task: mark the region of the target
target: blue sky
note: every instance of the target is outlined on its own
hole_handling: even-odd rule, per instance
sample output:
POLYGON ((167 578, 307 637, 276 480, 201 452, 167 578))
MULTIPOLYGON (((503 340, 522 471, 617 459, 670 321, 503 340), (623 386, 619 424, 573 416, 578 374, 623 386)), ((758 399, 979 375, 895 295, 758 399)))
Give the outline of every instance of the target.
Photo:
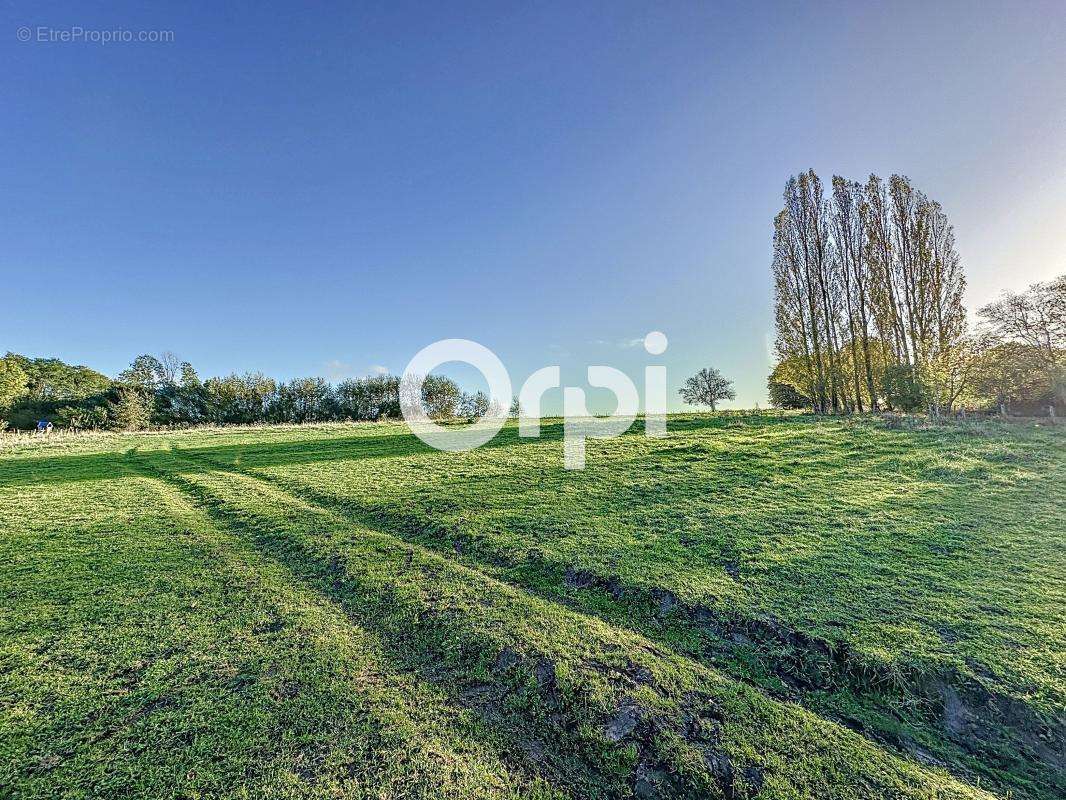
POLYGON ((612 364, 639 376, 645 363, 666 363, 672 385, 708 363, 736 379, 740 407, 764 401, 772 324, 769 270, 771 223, 787 176, 811 166, 824 176, 903 173, 943 204, 954 224, 970 281, 969 306, 1066 270, 1066 7, 1060 3, 782 4, 568 2, 456 4, 142 4, 6 3, 0 15, 0 205, 0 274, 7 297, 0 315, 0 349, 61 358, 117 374, 138 352, 175 351, 207 375, 252 368, 277 376, 363 374, 380 366, 398 372, 419 348, 442 337, 472 337, 501 355, 516 385, 538 366, 561 363, 566 384, 582 385, 585 364, 612 364), (38 29, 173 30, 172 43, 38 41, 38 29), (665 357, 654 359, 630 344, 655 328, 671 338, 665 357), (21 25, 34 32, 30 42, 17 40, 21 25))

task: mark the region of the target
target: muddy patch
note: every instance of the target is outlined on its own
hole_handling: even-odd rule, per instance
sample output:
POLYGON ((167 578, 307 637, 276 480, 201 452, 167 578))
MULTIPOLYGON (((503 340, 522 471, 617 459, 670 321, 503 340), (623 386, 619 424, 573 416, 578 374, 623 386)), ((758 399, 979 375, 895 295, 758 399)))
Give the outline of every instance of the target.
MULTIPOLYGON (((807 692, 848 690, 858 693, 875 692, 896 695, 906 693, 921 700, 929 718, 942 729, 948 738, 973 753, 985 752, 990 744, 1012 751, 1020 748, 1058 772, 1066 768, 1066 718, 1044 719, 1027 704, 991 691, 978 681, 955 672, 932 674, 915 666, 908 668, 883 664, 855 652, 844 642, 826 640, 797 631, 772 615, 754 617, 728 616, 706 606, 686 603, 669 589, 625 586, 618 576, 603 577, 572 566, 567 569, 563 579, 568 589, 606 592, 616 600, 620 598, 647 607, 653 617, 692 625, 714 636, 727 656, 735 648, 753 649, 794 696, 801 698, 807 692)), ((753 783, 747 777, 739 776, 737 785, 753 783)), ((913 753, 914 748, 900 745, 899 749, 913 753)), ((725 566, 727 572, 737 565, 731 562, 725 566)), ((953 633, 944 631, 945 640, 953 633)))

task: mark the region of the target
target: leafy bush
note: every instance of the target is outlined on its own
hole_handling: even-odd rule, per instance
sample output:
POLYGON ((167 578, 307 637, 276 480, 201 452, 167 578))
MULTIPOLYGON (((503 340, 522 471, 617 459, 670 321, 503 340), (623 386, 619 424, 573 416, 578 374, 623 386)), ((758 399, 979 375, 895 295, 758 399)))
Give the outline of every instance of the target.
POLYGON ((802 394, 791 385, 775 381, 771 379, 768 383, 768 394, 770 403, 774 408, 783 409, 803 409, 813 407, 810 399, 802 394))
POLYGON ((400 412, 399 378, 391 375, 378 375, 342 381, 334 391, 334 401, 339 418, 344 419, 368 421, 390 418, 399 418, 400 412))
POLYGON ((461 399, 461 392, 457 384, 448 377, 437 375, 430 375, 425 378, 422 388, 422 401, 428 415, 433 419, 448 419, 455 416, 461 399))
POLYGON ((139 390, 128 387, 121 387, 118 393, 118 399, 113 405, 109 415, 113 421, 116 428, 120 430, 130 431, 143 430, 149 426, 151 419, 151 411, 150 400, 139 390))
POLYGON ((463 393, 460 400, 458 414, 470 422, 472 422, 488 414, 490 407, 490 401, 488 396, 483 391, 479 391, 473 394, 463 393))
POLYGON ((891 365, 885 368, 883 378, 883 390, 885 398, 891 407, 901 411, 907 412, 919 410, 923 405, 923 394, 919 383, 916 378, 914 369, 911 365, 904 364, 900 365, 891 365))

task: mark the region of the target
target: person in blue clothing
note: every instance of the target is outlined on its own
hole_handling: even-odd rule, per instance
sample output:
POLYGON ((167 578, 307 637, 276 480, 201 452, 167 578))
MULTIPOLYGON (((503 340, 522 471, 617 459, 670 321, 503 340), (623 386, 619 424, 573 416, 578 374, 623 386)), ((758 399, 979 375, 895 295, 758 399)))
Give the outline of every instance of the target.
POLYGON ((53 427, 52 423, 44 419, 40 419, 37 424, 37 433, 50 433, 53 427))

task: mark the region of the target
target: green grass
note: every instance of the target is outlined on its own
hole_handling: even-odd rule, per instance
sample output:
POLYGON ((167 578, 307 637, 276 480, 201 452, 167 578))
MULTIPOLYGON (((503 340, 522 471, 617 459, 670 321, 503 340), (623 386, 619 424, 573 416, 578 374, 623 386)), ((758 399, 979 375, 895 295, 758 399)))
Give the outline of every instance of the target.
POLYGON ((453 454, 431 451, 397 425, 337 425, 21 440, 0 449, 0 796, 35 797, 984 797, 1058 798, 1063 792, 1066 673, 1066 434, 1055 428, 990 423, 896 430, 874 421, 721 415, 673 417, 665 440, 631 435, 590 443, 586 471, 562 470, 560 425, 548 422, 541 440, 520 440, 511 426, 481 451, 453 454))

